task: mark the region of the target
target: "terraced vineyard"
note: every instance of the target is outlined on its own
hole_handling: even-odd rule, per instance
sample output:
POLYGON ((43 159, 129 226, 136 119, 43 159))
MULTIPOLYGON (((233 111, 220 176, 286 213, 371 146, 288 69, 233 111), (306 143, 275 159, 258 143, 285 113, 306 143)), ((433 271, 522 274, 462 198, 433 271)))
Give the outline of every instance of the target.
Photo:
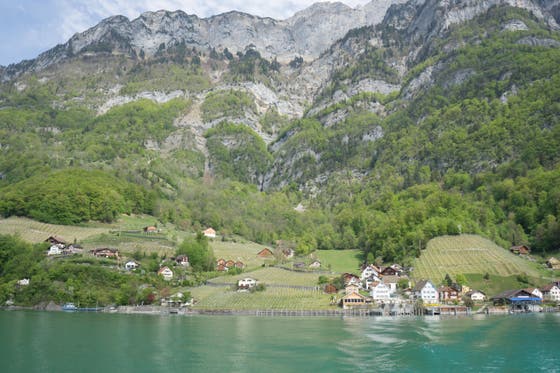
POLYGON ((109 226, 105 227, 83 227, 71 226, 48 224, 25 218, 15 217, 11 217, 6 219, 0 219, 0 234, 17 234, 24 240, 35 243, 44 241, 50 236, 59 236, 71 242, 75 239, 79 241, 89 237, 109 232, 109 226))
POLYGON ((331 296, 320 291, 296 289, 290 288, 280 288, 268 287, 265 291, 252 293, 235 291, 228 287, 214 287, 204 286, 199 288, 194 288, 190 290, 192 295, 197 302, 193 308, 203 310, 212 310, 216 309, 225 310, 315 310, 332 309, 336 307, 329 305, 331 296))
POLYGON ((312 287, 317 285, 319 273, 296 272, 278 268, 268 267, 249 272, 243 273, 239 275, 232 276, 228 275, 217 278, 211 280, 211 282, 216 284, 223 283, 235 283, 240 279, 247 277, 251 277, 267 285, 279 285, 302 286, 312 287))
POLYGON ((461 235, 459 236, 442 236, 429 241, 426 249, 422 252, 421 257, 414 260, 412 276, 416 279, 430 279, 439 283, 448 273, 451 277, 457 274, 490 274, 505 277, 525 273, 530 276, 537 277, 541 276, 532 262, 514 255, 487 239, 474 235, 461 235))

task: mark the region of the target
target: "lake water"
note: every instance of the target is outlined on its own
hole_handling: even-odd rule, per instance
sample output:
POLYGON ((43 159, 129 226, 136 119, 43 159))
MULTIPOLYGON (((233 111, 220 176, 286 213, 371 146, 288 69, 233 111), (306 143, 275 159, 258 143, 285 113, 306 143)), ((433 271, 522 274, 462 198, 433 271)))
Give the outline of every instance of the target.
POLYGON ((488 317, 442 318, 353 318, 218 316, 163 316, 77 313, 0 311, 0 372, 286 372, 376 372, 385 371, 408 372, 489 372, 560 372, 560 314, 538 314, 488 317))

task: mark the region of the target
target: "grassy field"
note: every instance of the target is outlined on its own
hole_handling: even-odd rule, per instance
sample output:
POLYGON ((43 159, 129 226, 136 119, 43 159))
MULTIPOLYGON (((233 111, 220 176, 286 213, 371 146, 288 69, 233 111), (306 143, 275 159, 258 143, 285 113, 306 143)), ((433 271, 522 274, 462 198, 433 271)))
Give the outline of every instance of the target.
POLYGON ((465 274, 468 284, 471 288, 483 291, 486 295, 492 296, 500 293, 506 290, 526 288, 529 287, 540 287, 549 282, 539 278, 532 277, 528 277, 529 283, 526 283, 518 281, 517 276, 511 276, 505 277, 493 275, 487 280, 484 279, 482 274, 465 274))
POLYGON ((274 267, 267 267, 233 276, 227 275, 210 280, 214 283, 235 283, 240 279, 247 277, 251 277, 265 284, 289 285, 300 286, 317 286, 319 274, 307 272, 296 272, 274 267))
POLYGON ((426 249, 422 252, 421 257, 414 260, 412 276, 416 279, 426 278, 438 283, 448 274, 453 277, 457 274, 483 274, 488 273, 495 276, 506 277, 524 273, 531 277, 538 278, 542 276, 537 269, 536 264, 514 255, 486 239, 475 235, 461 235, 459 236, 442 236, 429 241, 426 249))
POLYGON ((263 292, 245 293, 247 292, 240 293, 228 287, 219 288, 206 286, 190 289, 192 295, 197 302, 193 309, 209 310, 214 309, 243 310, 253 310, 257 309, 266 310, 274 309, 281 310, 313 310, 332 309, 337 307, 329 305, 331 296, 318 291, 293 289, 289 288, 275 288, 267 287, 263 292))
POLYGON ((175 254, 176 247, 175 242, 169 240, 163 235, 154 235, 148 236, 140 234, 121 234, 120 235, 114 234, 105 234, 94 236, 84 239, 81 243, 86 250, 102 247, 108 247, 117 248, 124 254, 131 253, 138 251, 148 254, 155 252, 160 256, 164 254, 168 256, 175 254))
POLYGON ((358 274, 360 270, 359 269, 362 262, 360 250, 319 250, 314 253, 321 262, 323 269, 329 269, 334 272, 341 273, 349 272, 350 273, 358 274))
POLYGON ((257 257, 257 254, 266 247, 252 242, 243 243, 229 242, 224 242, 220 240, 214 240, 210 242, 210 247, 213 249, 215 258, 218 259, 222 258, 228 260, 242 261, 247 267, 247 269, 253 269, 261 266, 267 260, 257 257))
POLYGON ((108 225, 93 227, 83 227, 59 225, 50 224, 38 222, 30 219, 17 217, 11 217, 6 219, 0 219, 0 234, 16 234, 25 240, 34 243, 43 242, 50 236, 59 236, 70 242, 75 240, 80 241, 90 237, 109 232, 111 227, 108 225))

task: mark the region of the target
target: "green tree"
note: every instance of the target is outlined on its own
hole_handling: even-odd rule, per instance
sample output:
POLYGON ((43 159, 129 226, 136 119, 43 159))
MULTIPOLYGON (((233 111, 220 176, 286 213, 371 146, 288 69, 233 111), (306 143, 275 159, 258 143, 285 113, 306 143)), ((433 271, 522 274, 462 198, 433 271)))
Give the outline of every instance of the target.
POLYGON ((188 256, 190 264, 195 271, 213 271, 215 264, 215 260, 212 249, 209 247, 208 240, 200 231, 195 238, 186 238, 176 251, 177 255, 183 254, 188 256))

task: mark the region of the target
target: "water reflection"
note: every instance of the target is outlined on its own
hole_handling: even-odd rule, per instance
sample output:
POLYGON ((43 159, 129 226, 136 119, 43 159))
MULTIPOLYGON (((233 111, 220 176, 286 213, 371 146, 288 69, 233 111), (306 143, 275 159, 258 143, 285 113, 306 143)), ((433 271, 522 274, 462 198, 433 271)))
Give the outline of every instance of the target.
POLYGON ((396 371, 401 372, 448 371, 476 372, 483 371, 558 371, 560 364, 560 315, 531 315, 459 318, 389 318, 377 317, 373 318, 203 317, 159 316, 6 312, 0 312, 0 358, 3 372, 98 372, 107 371, 130 372, 163 372, 176 371, 199 372, 303 372, 347 372, 396 371))

